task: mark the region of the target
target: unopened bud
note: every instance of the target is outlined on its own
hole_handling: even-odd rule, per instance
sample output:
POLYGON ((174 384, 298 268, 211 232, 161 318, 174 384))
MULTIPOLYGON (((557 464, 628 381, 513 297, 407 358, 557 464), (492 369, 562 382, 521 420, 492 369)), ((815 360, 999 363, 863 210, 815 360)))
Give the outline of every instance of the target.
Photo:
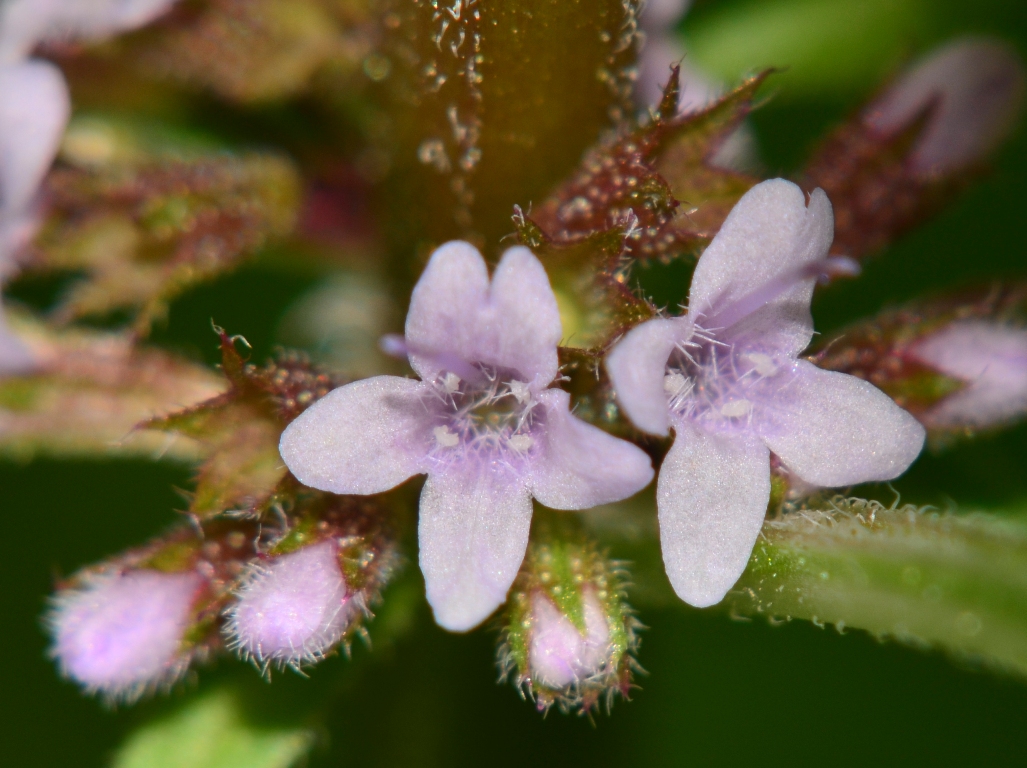
POLYGON ((1018 118, 1023 101, 1025 86, 1023 65, 1015 52, 1001 42, 985 38, 962 38, 945 45, 925 58, 904 75, 865 112, 864 121, 871 128, 884 134, 900 133, 930 109, 928 121, 912 150, 909 161, 915 173, 925 177, 942 176, 980 162, 1006 138, 1018 118))
POLYGON ((533 677, 541 685, 548 688, 561 689, 591 678, 601 672, 606 662, 610 639, 610 626, 593 589, 583 590, 582 605, 584 631, 575 626, 550 599, 540 592, 533 593, 531 600, 531 613, 533 624, 529 654, 529 662, 533 677))
POLYGON ((254 559, 244 571, 235 590, 235 602, 227 608, 222 631, 229 646, 243 658, 253 660, 264 672, 271 666, 297 669, 319 661, 341 644, 347 652, 349 639, 354 633, 365 634, 364 621, 372 617, 371 609, 380 599, 380 590, 392 575, 399 559, 391 536, 382 529, 386 510, 376 501, 357 497, 316 494, 301 501, 300 513, 289 528, 267 552, 254 559))
POLYGON ((335 541, 329 540, 253 565, 238 591, 238 601, 230 610, 225 630, 231 645, 244 657, 251 658, 265 668, 269 663, 297 668, 304 664, 318 661, 341 640, 349 624, 353 610, 353 596, 348 588, 339 563, 339 550, 335 541))
POLYGON ((554 541, 532 545, 513 589, 504 618, 504 632, 499 651, 499 663, 504 677, 511 676, 523 692, 534 697, 539 710, 546 710, 555 703, 564 711, 591 712, 604 700, 608 708, 617 692, 626 696, 635 664, 631 654, 639 644, 635 633, 639 625, 624 602, 618 567, 601 556, 591 544, 554 541))
POLYGON ((850 327, 820 341, 809 358, 820 367, 853 375, 873 383, 916 417, 937 437, 997 427, 1027 414, 1027 284, 1017 284, 957 292, 911 303, 850 327))
POLYGON ((169 573, 152 570, 135 570, 121 573, 109 573, 84 577, 81 586, 57 593, 50 619, 54 637, 52 652, 64 673, 92 692, 98 692, 113 700, 133 700, 148 690, 173 682, 188 666, 190 656, 183 647, 183 640, 194 619, 194 607, 205 580, 195 572, 169 573))
POLYGON ((945 397, 920 418, 929 427, 939 429, 984 428, 1020 417, 1027 413, 1027 329, 978 320, 952 322, 924 338, 912 347, 911 354, 922 363, 966 384, 963 388, 945 397))

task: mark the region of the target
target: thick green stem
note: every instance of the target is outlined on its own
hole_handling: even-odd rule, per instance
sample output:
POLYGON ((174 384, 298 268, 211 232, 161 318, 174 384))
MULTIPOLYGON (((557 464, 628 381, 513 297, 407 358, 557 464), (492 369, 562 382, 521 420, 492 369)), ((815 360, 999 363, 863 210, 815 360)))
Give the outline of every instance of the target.
POLYGON ((802 618, 821 623, 864 629, 876 635, 923 646, 935 647, 1021 675, 1027 675, 1027 521, 984 514, 961 515, 945 514, 911 507, 887 508, 876 502, 837 498, 821 509, 795 511, 767 522, 746 571, 727 601, 735 612, 745 615, 760 614, 775 618, 802 618))

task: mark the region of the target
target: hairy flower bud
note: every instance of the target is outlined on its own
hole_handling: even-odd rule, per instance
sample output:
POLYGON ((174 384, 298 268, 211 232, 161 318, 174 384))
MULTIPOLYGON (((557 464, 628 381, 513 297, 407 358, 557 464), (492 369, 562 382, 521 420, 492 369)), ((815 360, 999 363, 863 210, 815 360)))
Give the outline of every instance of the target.
POLYGON ((601 672, 606 660, 610 639, 610 626, 593 588, 582 590, 583 632, 547 597, 538 591, 531 596, 531 607, 533 627, 529 652, 529 662, 533 677, 540 684, 550 688, 561 689, 590 678, 601 672))
POLYGON ((379 592, 395 570, 398 559, 392 537, 382 529, 386 511, 377 501, 315 493, 299 499, 299 507, 289 529, 262 555, 252 560, 237 581, 234 603, 227 608, 222 632, 228 646, 245 659, 250 659, 266 673, 269 666, 299 668, 322 660, 341 643, 348 653, 348 639, 355 633, 365 633, 363 621, 372 617, 371 607, 380 601, 379 592))
POLYGON ((532 544, 508 603, 498 658, 503 677, 511 676, 522 692, 534 697, 538 708, 544 711, 555 703, 564 711, 592 712, 604 698, 608 708, 617 692, 625 696, 630 686, 632 671, 636 666, 631 654, 639 645, 635 633, 639 625, 624 602, 618 565, 605 559, 592 544, 554 541, 532 544))
POLYGON ((1027 284, 1004 285, 995 285, 916 301, 844 329, 819 341, 809 359, 825 369, 847 373, 874 383, 925 425, 936 439, 951 434, 998 427, 1027 414, 1027 328, 1023 325, 1027 312, 1027 284))
POLYGON ((150 689, 173 681, 187 668, 189 657, 183 650, 183 638, 193 622, 195 601, 203 585, 203 578, 195 572, 168 573, 152 570, 137 570, 120 573, 107 573, 85 578, 81 587, 65 590, 56 596, 50 620, 54 636, 52 654, 58 661, 63 672, 90 691, 99 692, 111 699, 133 699, 150 689))
POLYGON ((270 663, 297 668, 303 664, 318 661, 340 641, 350 622, 354 609, 353 598, 339 565, 339 548, 335 541, 328 540, 252 566, 238 591, 238 601, 230 610, 225 632, 231 639, 230 643, 242 656, 251 658, 264 668, 270 663))
POLYGON ((915 359, 947 376, 963 382, 965 386, 944 398, 921 417, 928 427, 944 429, 988 427, 1027 414, 1027 330, 980 320, 952 322, 914 344, 911 353, 915 359))

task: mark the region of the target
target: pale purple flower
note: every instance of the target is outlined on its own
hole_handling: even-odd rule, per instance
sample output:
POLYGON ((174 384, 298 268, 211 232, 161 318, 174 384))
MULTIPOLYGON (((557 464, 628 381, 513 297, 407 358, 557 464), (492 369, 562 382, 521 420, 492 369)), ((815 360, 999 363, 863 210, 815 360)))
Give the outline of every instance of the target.
POLYGON ((640 449, 570 415, 568 392, 549 386, 558 374, 557 346, 562 334, 556 300, 542 265, 528 249, 519 246, 506 251, 490 283, 487 266, 473 245, 455 240, 436 249, 413 292, 405 329, 410 362, 422 381, 385 375, 345 385, 318 401, 285 430, 279 447, 288 467, 305 485, 342 494, 373 494, 391 489, 417 473, 428 474, 420 499, 420 563, 437 622, 448 630, 461 631, 475 627, 503 602, 526 552, 533 499, 556 509, 582 509, 629 497, 647 484, 654 475, 648 457, 640 449))
POLYGON ((911 349, 912 357, 946 375, 965 382, 964 388, 946 397, 924 415, 923 420, 928 427, 945 429, 960 428, 985 428, 1027 414, 1027 329, 1003 325, 982 320, 966 320, 951 323, 925 337, 911 349))
POLYGON ((874 130, 887 134, 902 130, 927 109, 934 108, 922 135, 913 148, 910 161, 915 173, 926 176, 945 175, 982 160, 1006 138, 1017 121, 1024 100, 1025 78, 1022 62, 1016 52, 1000 41, 973 37, 959 39, 939 48, 915 65, 868 108, 863 119, 874 130))
POLYGON ((0 269, 0 274, 6 274, 9 257, 31 237, 34 217, 32 209, 38 189, 57 152, 70 111, 70 103, 67 88, 60 70, 49 62, 32 60, 0 66, 0 263, 6 268, 0 269))
POLYGON ((770 495, 769 455, 772 450, 796 477, 815 486, 833 487, 897 477, 917 457, 924 439, 923 427, 877 388, 852 376, 825 371, 797 358, 814 335, 809 306, 817 274, 839 266, 825 258, 833 237, 832 207, 821 189, 812 194, 807 208, 804 194, 795 184, 779 179, 758 184, 739 201, 695 267, 686 317, 651 320, 632 329, 608 355, 606 366, 625 414, 641 429, 664 436, 672 426, 676 436, 659 472, 657 498, 663 555, 668 576, 681 599, 700 607, 718 603, 743 572, 763 522, 770 495))
POLYGON ((146 25, 167 11, 178 0, 7 0, 0 8, 0 60, 14 61, 29 56, 39 43, 66 40, 99 40, 146 25))
POLYGON ((584 634, 557 607, 547 596, 540 592, 534 594, 531 603, 532 626, 529 653, 529 665, 532 679, 536 684, 555 689, 562 689, 587 679, 604 671, 610 653, 610 626, 593 589, 586 589, 583 594, 584 634))
POLYGON ((88 577, 82 587, 61 592, 57 595, 50 618, 54 639, 51 653, 58 661, 62 672, 93 692, 99 692, 111 699, 133 699, 158 685, 170 683, 185 670, 189 659, 182 649, 183 636, 193 620, 193 603, 204 582, 197 573, 168 573, 149 570, 136 571, 88 577))
POLYGON ((331 539, 253 566, 238 591, 238 600, 229 611, 225 631, 230 646, 242 655, 265 667, 270 663, 296 668, 318 661, 341 640, 358 606, 347 586, 339 564, 337 544, 331 539))

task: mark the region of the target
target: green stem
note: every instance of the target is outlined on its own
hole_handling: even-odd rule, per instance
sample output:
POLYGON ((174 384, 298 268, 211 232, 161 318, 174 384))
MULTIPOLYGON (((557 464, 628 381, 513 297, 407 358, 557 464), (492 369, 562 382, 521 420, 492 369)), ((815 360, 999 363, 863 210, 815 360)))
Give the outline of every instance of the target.
POLYGON ((955 515, 938 513, 913 507, 889 508, 865 500, 836 498, 822 509, 794 511, 767 522, 744 575, 727 601, 738 614, 790 619, 796 617, 834 625, 840 630, 849 626, 916 645, 934 647, 1021 675, 1027 675, 1027 521, 984 514, 955 515))

